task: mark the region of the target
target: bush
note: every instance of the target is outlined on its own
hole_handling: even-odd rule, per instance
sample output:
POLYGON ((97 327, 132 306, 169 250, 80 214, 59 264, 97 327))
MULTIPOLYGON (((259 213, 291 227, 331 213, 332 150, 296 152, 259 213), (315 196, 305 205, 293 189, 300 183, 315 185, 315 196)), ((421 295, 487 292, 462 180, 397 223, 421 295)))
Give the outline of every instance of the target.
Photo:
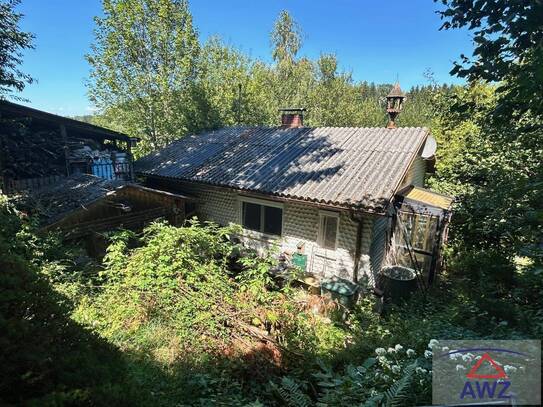
POLYGON ((0 298, 0 363, 2 367, 0 377, 0 402, 17 404, 31 402, 42 405, 81 404, 101 404, 122 402, 130 390, 123 382, 124 368, 120 354, 108 343, 70 319, 70 311, 65 298, 51 288, 48 282, 39 272, 38 261, 45 266, 45 259, 30 255, 39 244, 39 238, 29 235, 30 229, 11 204, 4 199, 0 204, 0 252, 2 256, 0 260, 0 284, 2 291, 0 298))

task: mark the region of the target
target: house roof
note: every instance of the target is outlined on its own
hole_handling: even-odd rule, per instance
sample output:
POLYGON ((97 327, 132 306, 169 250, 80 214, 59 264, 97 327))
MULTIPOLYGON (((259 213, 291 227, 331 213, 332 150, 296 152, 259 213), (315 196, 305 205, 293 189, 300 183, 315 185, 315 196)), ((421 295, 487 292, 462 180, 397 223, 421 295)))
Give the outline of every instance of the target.
POLYGON ((41 188, 33 190, 24 195, 24 199, 41 215, 43 225, 49 225, 55 223, 71 212, 84 208, 107 195, 108 193, 125 184, 125 181, 115 180, 108 180, 87 174, 76 174, 66 177, 57 183, 45 186, 41 188))
MULTIPOLYGON (((127 135, 102 127, 70 118, 53 114, 26 106, 3 100, 0 100, 0 112, 3 117, 28 117, 47 125, 52 126, 56 126, 63 125, 70 129, 83 133, 88 137, 93 137, 103 139, 116 140, 130 142, 132 138, 127 135)), ((136 137, 132 140, 138 140, 136 137)))
POLYGON ((424 143, 429 133, 427 128, 324 128, 236 127, 221 129, 183 138, 154 153, 142 158, 135 163, 135 171, 142 175, 162 177, 207 184, 322 204, 382 213, 396 192, 407 170, 424 143))

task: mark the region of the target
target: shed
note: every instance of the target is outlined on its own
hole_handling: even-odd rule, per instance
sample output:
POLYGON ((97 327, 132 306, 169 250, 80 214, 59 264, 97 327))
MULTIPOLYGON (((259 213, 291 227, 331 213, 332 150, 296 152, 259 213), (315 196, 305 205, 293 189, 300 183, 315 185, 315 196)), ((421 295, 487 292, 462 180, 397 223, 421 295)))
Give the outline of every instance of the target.
POLYGON ((60 182, 62 178, 72 174, 85 173, 92 174, 109 179, 133 180, 131 147, 138 139, 103 127, 42 111, 7 101, 0 101, 0 188, 3 193, 10 194, 39 188, 60 182))
POLYGON ((191 200, 189 196, 154 189, 133 183, 129 183, 119 180, 109 180, 86 174, 77 174, 64 178, 61 182, 34 190, 23 196, 28 208, 33 208, 41 218, 42 230, 62 230, 67 238, 73 239, 96 232, 101 232, 117 228, 140 229, 147 223, 159 218, 164 218, 174 225, 180 225, 187 215, 186 202, 191 200))

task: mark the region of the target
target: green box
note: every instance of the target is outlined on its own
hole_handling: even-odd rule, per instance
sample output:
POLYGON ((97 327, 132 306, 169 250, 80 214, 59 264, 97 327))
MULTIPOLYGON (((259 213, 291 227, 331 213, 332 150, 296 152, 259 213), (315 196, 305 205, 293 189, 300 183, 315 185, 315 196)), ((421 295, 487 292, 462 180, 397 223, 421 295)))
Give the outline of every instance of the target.
POLYGON ((295 252, 292 256, 292 264, 298 267, 304 272, 306 271, 307 267, 307 255, 296 253, 295 252))
POLYGON ((321 280, 321 295, 330 297, 331 299, 336 300, 342 305, 350 309, 356 302, 358 290, 358 285, 347 280, 336 277, 332 277, 332 278, 321 280))

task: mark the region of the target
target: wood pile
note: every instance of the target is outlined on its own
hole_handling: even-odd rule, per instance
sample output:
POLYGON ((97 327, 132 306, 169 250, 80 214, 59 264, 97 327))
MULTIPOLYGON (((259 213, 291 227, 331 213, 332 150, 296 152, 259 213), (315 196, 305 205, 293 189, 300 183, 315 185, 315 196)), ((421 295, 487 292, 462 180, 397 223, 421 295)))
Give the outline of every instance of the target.
POLYGON ((3 171, 3 175, 14 178, 29 178, 56 175, 64 175, 66 171, 66 167, 64 155, 64 143, 58 132, 42 130, 25 134, 0 134, 2 150, 3 171))
POLYGON ((29 126, 23 120, 12 124, 0 131, 0 165, 1 175, 14 179, 22 179, 61 175, 66 175, 66 155, 77 162, 89 157, 80 157, 82 149, 86 149, 96 152, 105 150, 105 146, 99 141, 71 134, 64 140, 59 130, 42 129, 29 126))

